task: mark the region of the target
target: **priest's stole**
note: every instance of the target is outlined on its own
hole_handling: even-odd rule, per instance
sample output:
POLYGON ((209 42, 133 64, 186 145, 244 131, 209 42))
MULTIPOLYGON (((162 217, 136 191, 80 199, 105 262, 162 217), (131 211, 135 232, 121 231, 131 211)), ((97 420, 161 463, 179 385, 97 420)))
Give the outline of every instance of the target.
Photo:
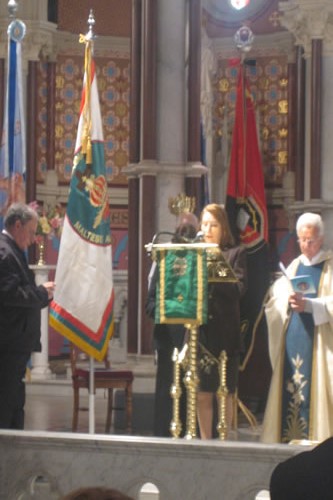
POLYGON ((207 270, 206 251, 202 249, 188 249, 174 244, 175 248, 159 249, 156 252, 156 257, 159 273, 159 277, 157 281, 156 294, 155 323, 184 324, 194 324, 199 325, 207 322, 207 270))

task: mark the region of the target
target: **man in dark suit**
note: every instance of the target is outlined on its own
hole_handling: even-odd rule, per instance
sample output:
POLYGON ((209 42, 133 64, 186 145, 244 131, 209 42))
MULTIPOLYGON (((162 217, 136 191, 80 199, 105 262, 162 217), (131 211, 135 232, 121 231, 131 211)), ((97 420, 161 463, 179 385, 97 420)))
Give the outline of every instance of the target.
POLYGON ((49 301, 53 297, 54 283, 48 282, 36 287, 33 271, 29 269, 26 256, 26 251, 29 246, 34 243, 38 220, 38 214, 26 204, 16 203, 9 207, 4 220, 5 228, 0 236, 0 428, 7 429, 24 429, 24 421, 25 387, 24 378, 27 364, 33 351, 41 351, 40 337, 41 309, 47 306, 49 301))
POLYGON ((309 451, 305 451, 294 456, 277 465, 272 474, 270 482, 270 490, 271 500, 333 500, 333 476, 332 472, 333 452, 333 438, 329 438, 309 451))

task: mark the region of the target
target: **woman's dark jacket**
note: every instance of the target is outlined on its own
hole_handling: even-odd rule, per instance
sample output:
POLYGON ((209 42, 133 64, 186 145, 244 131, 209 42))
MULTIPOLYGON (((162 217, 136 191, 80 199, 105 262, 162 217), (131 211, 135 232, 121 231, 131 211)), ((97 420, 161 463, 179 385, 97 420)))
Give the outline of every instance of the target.
POLYGON ((238 283, 208 283, 208 324, 201 326, 199 339, 200 343, 214 356, 218 359, 222 350, 226 350, 227 355, 234 355, 239 353, 241 349, 240 308, 240 298, 245 293, 247 285, 246 256, 246 249, 242 246, 237 246, 223 250, 223 255, 233 270, 238 280, 238 283))

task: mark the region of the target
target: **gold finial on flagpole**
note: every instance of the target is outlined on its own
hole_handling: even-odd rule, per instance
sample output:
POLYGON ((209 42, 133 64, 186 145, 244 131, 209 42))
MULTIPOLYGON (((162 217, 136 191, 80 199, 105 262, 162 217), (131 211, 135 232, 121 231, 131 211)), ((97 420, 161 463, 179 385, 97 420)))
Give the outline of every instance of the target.
POLYGON ((93 41, 96 37, 96 36, 93 32, 93 28, 95 24, 95 20, 93 12, 93 9, 90 9, 90 11, 87 23, 89 27, 88 33, 86 35, 86 39, 90 41, 93 41))
POLYGON ((88 33, 85 35, 80 35, 79 42, 86 44, 85 53, 85 77, 86 93, 85 106, 83 111, 84 123, 82 132, 81 145, 82 145, 81 149, 82 153, 86 155, 86 164, 88 165, 92 164, 92 156, 91 133, 91 105, 90 101, 91 89, 91 72, 93 49, 94 41, 96 37, 93 32, 93 28, 95 24, 95 19, 91 8, 90 11, 87 23, 89 27, 88 33))
POLYGON ((26 25, 20 20, 16 18, 16 14, 18 10, 18 4, 16 0, 8 0, 8 9, 10 21, 7 31, 7 33, 11 40, 18 42, 22 42, 26 32, 26 25))
POLYGON ((241 58, 243 63, 247 53, 251 51, 254 39, 254 37, 253 33, 249 27, 245 24, 244 25, 240 27, 234 36, 234 39, 236 46, 241 53, 241 58))
POLYGON ((18 9, 18 5, 16 0, 9 0, 8 3, 8 7, 9 17, 10 19, 14 19, 16 18, 16 14, 18 9))

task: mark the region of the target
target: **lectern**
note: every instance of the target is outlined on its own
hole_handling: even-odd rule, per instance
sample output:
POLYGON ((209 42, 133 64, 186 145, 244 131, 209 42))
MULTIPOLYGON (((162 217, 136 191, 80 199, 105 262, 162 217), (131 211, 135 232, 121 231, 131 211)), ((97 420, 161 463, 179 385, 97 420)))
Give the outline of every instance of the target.
POLYGON ((174 402, 174 411, 170 429, 173 437, 179 437, 181 430, 181 423, 179 417, 179 401, 181 393, 179 381, 181 363, 186 369, 184 380, 187 393, 187 416, 185 437, 190 439, 196 437, 196 411, 198 378, 197 373, 198 327, 207 322, 208 298, 207 288, 208 280, 207 251, 219 248, 217 244, 195 243, 165 243, 146 245, 147 250, 151 252, 157 264, 159 272, 159 279, 157 280, 156 295, 155 323, 183 324, 189 333, 188 346, 185 363, 181 358, 181 354, 175 350, 173 358, 174 364, 174 383, 170 391, 174 402))

